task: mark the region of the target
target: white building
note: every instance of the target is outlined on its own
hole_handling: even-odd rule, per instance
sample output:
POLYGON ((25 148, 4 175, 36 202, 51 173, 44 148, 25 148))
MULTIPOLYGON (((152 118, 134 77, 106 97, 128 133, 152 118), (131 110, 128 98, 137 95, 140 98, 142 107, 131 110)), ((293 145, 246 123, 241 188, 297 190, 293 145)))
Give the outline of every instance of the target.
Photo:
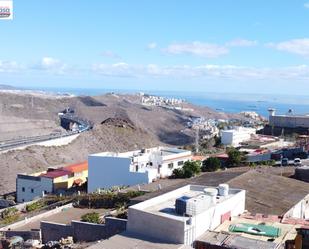
POLYGON ((292 110, 289 111, 288 114, 284 115, 279 115, 275 113, 275 109, 269 109, 269 125, 272 126, 276 127, 293 128, 309 128, 309 115, 297 115, 293 114, 292 110))
POLYGON ((128 212, 128 216, 127 231, 142 237, 143 236, 170 243, 191 245, 195 239, 210 229, 214 229, 225 221, 235 216, 242 214, 245 210, 245 190, 233 189, 229 189, 226 185, 224 191, 220 191, 222 195, 216 195, 217 188, 207 188, 204 186, 188 185, 183 187, 143 202, 129 207, 128 212), (179 211, 184 207, 178 203, 181 198, 187 201, 181 203, 186 203, 185 213, 181 215, 179 211))
POLYGON ((128 186, 139 184, 149 183, 159 178, 163 178, 172 175, 173 169, 182 167, 185 161, 191 160, 191 151, 183 150, 175 148, 159 147, 146 149, 121 153, 107 152, 90 155, 88 159, 89 168, 88 185, 88 192, 93 192, 100 188, 110 188, 114 186, 128 186))
POLYGON ((238 127, 237 128, 229 130, 222 130, 221 133, 221 142, 223 145, 230 146, 239 146, 240 144, 241 143, 250 140, 251 136, 251 135, 256 134, 256 129, 252 128, 238 127))

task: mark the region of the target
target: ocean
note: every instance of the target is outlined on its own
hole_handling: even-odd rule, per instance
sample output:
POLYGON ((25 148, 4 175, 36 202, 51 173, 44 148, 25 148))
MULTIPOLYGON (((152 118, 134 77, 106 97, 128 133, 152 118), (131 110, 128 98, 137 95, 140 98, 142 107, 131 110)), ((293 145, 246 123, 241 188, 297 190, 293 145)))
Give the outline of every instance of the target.
POLYGON ((163 91, 149 90, 145 91, 133 90, 108 89, 80 88, 32 88, 29 90, 38 90, 56 93, 68 93, 80 96, 81 95, 88 95, 93 96, 111 92, 118 93, 129 93, 129 94, 141 92, 166 97, 181 98, 195 105, 206 106, 218 111, 230 113, 238 113, 242 111, 254 111, 263 116, 268 118, 268 108, 275 108, 277 114, 286 114, 290 108, 296 114, 309 114, 309 96, 303 95, 298 95, 260 94, 250 94, 228 93, 214 93, 192 92, 168 91, 163 91))

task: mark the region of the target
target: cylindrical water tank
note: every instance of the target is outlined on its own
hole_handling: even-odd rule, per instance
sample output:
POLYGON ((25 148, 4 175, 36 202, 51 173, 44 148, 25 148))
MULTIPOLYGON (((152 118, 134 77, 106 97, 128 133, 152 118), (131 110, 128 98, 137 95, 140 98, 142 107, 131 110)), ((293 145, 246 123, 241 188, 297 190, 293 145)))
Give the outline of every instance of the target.
POLYGON ((219 184, 219 188, 218 186, 219 191, 219 195, 222 196, 228 196, 229 192, 229 185, 227 184, 219 184))
POLYGON ((210 196, 211 198, 212 204, 215 204, 216 202, 216 198, 218 194, 218 190, 215 188, 205 188, 204 191, 205 194, 210 196))

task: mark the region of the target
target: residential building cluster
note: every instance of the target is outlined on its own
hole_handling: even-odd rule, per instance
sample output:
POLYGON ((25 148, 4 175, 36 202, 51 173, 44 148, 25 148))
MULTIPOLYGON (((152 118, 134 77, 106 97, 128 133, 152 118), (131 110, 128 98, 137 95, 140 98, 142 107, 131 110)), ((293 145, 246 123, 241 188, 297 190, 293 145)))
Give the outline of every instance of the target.
POLYGON ((143 95, 141 100, 142 104, 146 105, 161 106, 178 106, 184 102, 184 100, 176 98, 168 98, 159 96, 147 95, 143 95))
POLYGON ((47 194, 56 193, 67 190, 73 187, 81 185, 87 181, 88 175, 88 162, 82 162, 82 163, 70 165, 64 167, 58 168, 49 168, 48 170, 32 174, 18 174, 16 180, 16 198, 19 203, 23 202, 27 202, 41 197, 47 194))
POLYGON ((90 155, 88 160, 89 164, 88 192, 92 192, 101 188, 110 188, 114 186, 127 186, 139 184, 145 184, 150 183, 160 178, 165 178, 171 176, 174 169, 181 168, 185 162, 191 160, 192 156, 191 151, 174 148, 162 147, 151 148, 121 153, 107 152, 90 155))

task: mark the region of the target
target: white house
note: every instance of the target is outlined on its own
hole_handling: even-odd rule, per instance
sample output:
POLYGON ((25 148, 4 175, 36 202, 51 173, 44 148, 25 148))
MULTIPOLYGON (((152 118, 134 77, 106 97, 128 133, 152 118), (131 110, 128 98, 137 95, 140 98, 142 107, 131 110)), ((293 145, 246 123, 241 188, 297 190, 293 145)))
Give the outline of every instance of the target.
POLYGON ((224 184, 225 190, 217 192, 217 188, 207 188, 204 186, 188 185, 167 193, 129 207, 128 212, 128 216, 127 231, 135 234, 140 237, 148 237, 168 243, 191 245, 197 238, 210 229, 214 229, 226 220, 239 215, 245 211, 245 190, 235 189, 228 189, 228 185, 224 184))
POLYGON ((252 128, 238 127, 237 128, 229 130, 222 130, 221 133, 221 142, 223 145, 230 146, 239 146, 240 144, 241 143, 250 140, 251 136, 251 135, 256 134, 256 129, 252 128))
POLYGON ((107 152, 90 155, 88 159, 89 170, 88 183, 88 192, 92 192, 100 188, 110 188, 114 186, 127 186, 152 182, 156 179, 170 176, 175 168, 179 168, 183 166, 184 162, 190 160, 192 156, 190 151, 175 148, 159 147, 152 148, 121 153, 107 152))

